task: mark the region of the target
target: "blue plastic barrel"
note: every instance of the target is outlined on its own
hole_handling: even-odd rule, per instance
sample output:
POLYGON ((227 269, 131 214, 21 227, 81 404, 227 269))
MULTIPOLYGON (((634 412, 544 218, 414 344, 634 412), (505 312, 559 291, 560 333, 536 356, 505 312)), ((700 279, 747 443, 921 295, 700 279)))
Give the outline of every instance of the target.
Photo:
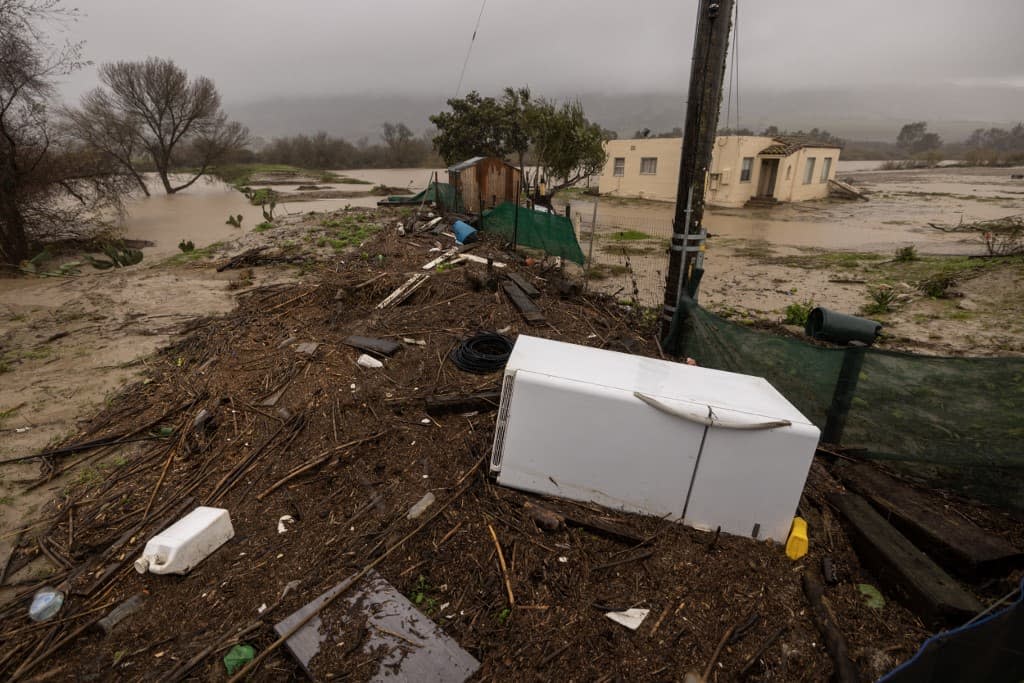
POLYGON ((456 220, 453 225, 453 230, 458 244, 464 244, 472 242, 477 239, 477 230, 465 222, 460 220, 456 220))

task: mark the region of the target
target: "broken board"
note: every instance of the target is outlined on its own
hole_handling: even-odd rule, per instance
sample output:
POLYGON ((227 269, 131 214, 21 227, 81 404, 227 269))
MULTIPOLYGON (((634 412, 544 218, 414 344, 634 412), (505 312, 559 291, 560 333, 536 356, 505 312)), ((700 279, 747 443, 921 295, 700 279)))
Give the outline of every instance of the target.
POLYGON ((531 298, 538 298, 540 295, 540 291, 529 282, 525 278, 518 274, 510 271, 506 276, 515 283, 525 294, 531 298))
POLYGON ((502 283, 502 287, 506 294, 525 319, 530 324, 543 324, 546 320, 540 308, 513 282, 507 280, 502 283))
POLYGON ((430 275, 419 273, 411 276, 408 280, 395 290, 384 300, 377 305, 376 309, 384 309, 393 305, 398 305, 407 299, 421 286, 428 280, 430 275))
POLYGON ((923 619, 933 624, 950 623, 962 623, 982 611, 983 606, 932 560, 892 526, 861 496, 849 493, 830 495, 828 499, 847 523, 857 554, 868 568, 886 585, 896 589, 911 610, 923 619))
POLYGON ((936 499, 898 481, 868 463, 842 463, 836 465, 834 471, 846 487, 866 498, 892 524, 912 542, 933 557, 945 562, 957 572, 1002 573, 1022 564, 1024 555, 1007 541, 984 530, 964 517, 950 513, 936 499))
MULTIPOLYGON (((349 594, 339 597, 310 619, 285 642, 286 646, 313 681, 326 680, 346 672, 325 670, 325 665, 315 660, 322 647, 336 647, 339 639, 332 631, 332 626, 339 628, 347 621, 365 619, 366 638, 362 644, 362 653, 374 655, 377 669, 368 680, 377 681, 465 681, 479 669, 480 663, 448 636, 378 573, 372 570, 349 594)), ((275 625, 276 632, 282 636, 328 601, 349 589, 352 579, 346 579, 275 625)))
POLYGON ((343 343, 354 348, 368 352, 386 356, 391 356, 401 348, 401 344, 392 340, 374 338, 356 335, 352 335, 343 340, 343 343))

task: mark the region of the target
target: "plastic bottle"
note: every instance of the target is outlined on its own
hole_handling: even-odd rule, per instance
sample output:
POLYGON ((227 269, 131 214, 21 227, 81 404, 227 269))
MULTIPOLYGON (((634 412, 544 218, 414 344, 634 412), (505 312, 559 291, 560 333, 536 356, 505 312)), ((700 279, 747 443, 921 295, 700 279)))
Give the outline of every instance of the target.
POLYGON ((185 574, 235 535, 228 511, 222 508, 199 507, 148 541, 142 555, 133 565, 139 573, 169 574, 185 574))
POLYGON ((46 621, 56 615, 60 610, 63 604, 65 596, 63 592, 51 587, 44 587, 35 593, 29 609, 29 618, 36 622, 46 621))

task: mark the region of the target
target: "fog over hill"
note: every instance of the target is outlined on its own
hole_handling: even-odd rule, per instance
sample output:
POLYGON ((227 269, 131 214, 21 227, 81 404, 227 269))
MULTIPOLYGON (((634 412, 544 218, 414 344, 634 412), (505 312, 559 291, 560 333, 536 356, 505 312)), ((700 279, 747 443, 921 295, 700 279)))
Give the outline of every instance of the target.
MULTIPOLYGON (((796 90, 742 90, 740 125, 758 130, 772 124, 784 129, 824 128, 846 139, 894 141, 901 125, 910 121, 927 120, 930 128, 951 142, 961 140, 978 127, 1007 126, 1024 119, 1024 87, 985 85, 911 86, 907 87, 886 86, 796 90)), ((321 130, 353 140, 365 137, 376 141, 384 121, 403 122, 418 133, 430 128, 428 117, 444 108, 444 96, 365 94, 295 96, 227 103, 230 114, 249 126, 254 134, 265 138, 321 130)), ((589 118, 625 137, 644 127, 656 132, 683 125, 685 90, 681 85, 680 93, 595 93, 534 92, 538 95, 557 98, 580 97, 589 118)))

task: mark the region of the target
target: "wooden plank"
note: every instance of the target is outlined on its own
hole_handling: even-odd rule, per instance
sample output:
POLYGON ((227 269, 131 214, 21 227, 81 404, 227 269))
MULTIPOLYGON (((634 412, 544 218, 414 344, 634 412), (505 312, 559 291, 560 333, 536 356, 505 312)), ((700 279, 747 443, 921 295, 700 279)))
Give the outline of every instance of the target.
POLYGON ((408 299, 411 294, 424 284, 430 276, 426 274, 419 273, 413 275, 402 285, 395 290, 384 300, 377 305, 376 309, 383 309, 393 305, 397 305, 408 299))
POLYGON ((894 526, 918 547, 958 572, 1003 573, 1024 564, 1024 553, 1002 538, 988 532, 962 516, 949 513, 941 502, 891 477, 869 463, 840 463, 833 469, 846 487, 865 497, 894 526))
POLYGON ((934 562, 891 525, 861 496, 849 493, 829 495, 829 500, 846 522, 859 557, 886 588, 892 589, 901 600, 921 618, 933 624, 962 623, 983 610, 982 605, 934 562))
POLYGON ((531 298, 538 298, 540 295, 540 291, 519 274, 512 272, 507 273, 507 277, 515 283, 525 294, 531 298))
POLYGON ((392 340, 374 338, 357 335, 352 335, 343 340, 343 343, 357 349, 386 356, 391 356, 401 348, 401 344, 392 340))
POLYGON ((541 324, 545 322, 545 318, 540 308, 514 283, 510 281, 503 281, 502 287, 506 294, 523 316, 526 321, 530 324, 541 324))

